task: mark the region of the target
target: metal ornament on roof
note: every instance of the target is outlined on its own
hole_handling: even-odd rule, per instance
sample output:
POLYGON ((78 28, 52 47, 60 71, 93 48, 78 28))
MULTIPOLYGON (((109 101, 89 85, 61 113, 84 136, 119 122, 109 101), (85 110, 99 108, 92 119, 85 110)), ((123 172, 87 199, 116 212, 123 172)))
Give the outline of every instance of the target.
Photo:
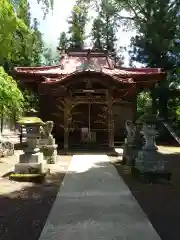
POLYGON ((90 64, 84 63, 80 65, 81 66, 76 67, 76 71, 81 72, 86 71, 90 71, 93 70, 91 71, 101 72, 102 70, 103 69, 99 66, 92 65, 90 64))

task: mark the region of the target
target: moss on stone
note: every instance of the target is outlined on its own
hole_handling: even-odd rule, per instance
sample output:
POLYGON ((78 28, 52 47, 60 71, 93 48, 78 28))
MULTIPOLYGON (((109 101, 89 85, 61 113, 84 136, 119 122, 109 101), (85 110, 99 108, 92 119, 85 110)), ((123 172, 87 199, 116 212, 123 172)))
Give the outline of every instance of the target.
POLYGON ((44 123, 40 118, 36 117, 24 117, 22 118, 17 122, 21 125, 30 124, 43 124, 44 123))
POLYGON ((44 179, 46 175, 46 173, 32 174, 25 174, 13 173, 9 176, 10 180, 11 180, 23 182, 42 182, 44 179))

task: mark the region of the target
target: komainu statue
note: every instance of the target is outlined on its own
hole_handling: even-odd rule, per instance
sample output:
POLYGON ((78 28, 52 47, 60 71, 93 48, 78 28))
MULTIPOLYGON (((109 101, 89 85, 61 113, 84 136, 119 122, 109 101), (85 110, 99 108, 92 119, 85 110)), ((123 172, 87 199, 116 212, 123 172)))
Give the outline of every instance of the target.
POLYGON ((40 128, 40 132, 42 140, 43 139, 48 139, 48 144, 54 144, 53 141, 54 143, 53 139, 54 141, 52 134, 51 134, 53 129, 54 123, 52 121, 49 121, 45 122, 40 128))
POLYGON ((127 142, 129 143, 133 141, 135 136, 135 130, 136 130, 134 125, 132 121, 131 120, 127 120, 125 123, 125 125, 127 132, 127 142))
POLYGON ((46 159, 48 164, 52 163, 56 163, 57 153, 57 145, 55 144, 55 140, 52 135, 51 133, 54 125, 52 121, 46 121, 40 128, 40 133, 41 137, 39 141, 39 147, 41 152, 43 152, 44 158, 45 161, 46 159))
POLYGON ((0 157, 12 156, 14 153, 14 145, 10 140, 1 138, 0 141, 0 157))

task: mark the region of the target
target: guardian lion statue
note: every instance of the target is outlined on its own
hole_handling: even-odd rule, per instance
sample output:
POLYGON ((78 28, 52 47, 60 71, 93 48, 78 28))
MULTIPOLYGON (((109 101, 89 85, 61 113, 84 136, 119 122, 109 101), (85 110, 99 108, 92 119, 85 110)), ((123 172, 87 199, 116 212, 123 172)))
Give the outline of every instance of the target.
POLYGON ((42 139, 48 139, 48 141, 51 145, 53 141, 53 137, 51 133, 53 129, 54 123, 52 121, 48 121, 44 123, 40 128, 40 134, 42 139))
POLYGON ((128 142, 132 142, 135 136, 135 131, 136 129, 132 121, 131 120, 127 120, 125 123, 125 125, 127 132, 127 138, 128 142))

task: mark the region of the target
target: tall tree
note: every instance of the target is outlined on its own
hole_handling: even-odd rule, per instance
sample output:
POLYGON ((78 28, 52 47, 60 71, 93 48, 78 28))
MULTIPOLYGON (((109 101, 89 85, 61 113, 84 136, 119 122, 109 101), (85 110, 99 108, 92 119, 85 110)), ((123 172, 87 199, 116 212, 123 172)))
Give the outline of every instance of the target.
POLYGON ((26 34, 30 33, 28 28, 22 20, 18 18, 14 10, 13 6, 9 0, 1 0, 0 9, 0 53, 1 51, 0 58, 0 65, 4 65, 7 61, 11 61, 14 56, 15 58, 15 53, 13 52, 12 45, 16 41, 15 37, 15 33, 17 32, 21 32, 22 34, 26 34))
MULTIPOLYGON (((135 0, 131 1, 121 0, 116 0, 117 4, 119 4, 120 8, 124 7, 130 13, 131 17, 128 17, 136 28, 137 32, 137 36, 132 38, 131 45, 133 50, 131 53, 132 59, 142 63, 150 67, 159 67, 163 68, 167 71, 170 72, 174 65, 172 55, 172 49, 175 44, 176 35, 179 29, 180 17, 179 13, 180 9, 180 0, 157 0, 153 1, 149 0, 135 0)), ((167 118, 168 114, 167 108, 168 98, 168 92, 169 82, 171 82, 170 78, 165 81, 161 81, 161 82, 157 91, 152 90, 153 106, 154 111, 156 111, 157 105, 156 97, 159 102, 158 106, 161 117, 167 118)), ((177 40, 176 43, 177 46, 177 40)))
POLYGON ((100 3, 97 8, 98 10, 98 14, 97 18, 94 19, 91 33, 92 35, 93 48, 101 50, 108 50, 109 52, 113 52, 118 65, 122 65, 123 59, 123 58, 121 54, 121 48, 117 44, 116 31, 117 33, 117 17, 118 11, 117 9, 111 0, 101 0, 100 3))
MULTIPOLYGON (((41 5, 42 10, 44 14, 44 18, 45 18, 47 14, 48 14, 50 10, 53 10, 54 4, 54 0, 36 0, 37 3, 41 5)), ((16 9, 19 5, 21 0, 9 0, 9 1, 16 9)))
POLYGON ((31 28, 30 8, 27 0, 19 0, 13 3, 13 6, 10 2, 12 1, 5 0, 1 0, 5 3, 2 9, 0 6, 0 26, 1 32, 3 36, 0 40, 0 48, 1 52, 0 61, 0 65, 4 66, 7 71, 12 75, 12 70, 15 66, 19 65, 23 66, 40 65, 39 61, 41 52, 42 44, 42 38, 41 34, 38 30, 37 26, 37 22, 36 20, 31 28))
POLYGON ((88 16, 88 8, 86 3, 85 3, 81 0, 77 0, 73 8, 73 10, 71 14, 71 16, 68 22, 69 24, 69 32, 68 30, 69 36, 69 47, 72 48, 83 48, 84 44, 85 36, 85 27, 87 22, 88 16))
POLYGON ((42 61, 41 62, 42 57, 43 49, 44 44, 43 46, 42 33, 39 31, 38 26, 39 24, 36 18, 35 18, 33 22, 32 31, 33 31, 32 36, 32 48, 31 46, 32 56, 31 65, 38 66, 40 66, 42 61))
POLYGON ((94 19, 92 27, 92 33, 91 31, 92 36, 93 48, 95 49, 102 50, 104 46, 103 35, 103 30, 104 24, 101 18, 99 16, 95 19, 94 19))
POLYGON ((66 33, 64 32, 63 31, 60 35, 58 45, 58 47, 61 53, 62 49, 63 50, 67 49, 69 46, 69 41, 66 33))
POLYGON ((21 113, 23 106, 23 100, 24 102, 23 96, 17 85, 16 81, 10 76, 6 73, 2 67, 0 67, 0 108, 1 128, 1 133, 3 129, 3 120, 6 115, 6 117, 14 115, 15 112, 16 116, 17 116, 21 113))
POLYGON ((100 12, 100 18, 101 18, 104 25, 103 29, 104 35, 103 33, 104 43, 104 48, 112 52, 115 51, 115 47, 116 41, 117 41, 115 31, 116 33, 116 10, 109 0, 102 0, 100 7, 101 7, 100 12))
POLYGON ((16 11, 18 18, 22 19, 26 25, 26 26, 30 27, 31 23, 30 7, 28 0, 19 0, 19 3, 16 8, 16 11))
POLYGON ((31 65, 31 60, 32 52, 30 48, 30 47, 32 43, 32 38, 31 23, 30 8, 29 4, 27 0, 19 0, 18 3, 16 7, 16 12, 19 19, 24 22, 24 23, 27 27, 28 31, 26 32, 25 32, 21 30, 16 30, 14 33, 14 37, 12 45, 13 52, 17 54, 12 55, 12 59, 9 61, 8 65, 11 70, 14 66, 15 65, 19 65, 26 66, 31 65))
POLYGON ((102 0, 100 5, 98 7, 99 11, 98 16, 96 19, 94 19, 92 31, 92 37, 94 48, 98 48, 108 50, 112 52, 114 52, 117 39, 116 38, 116 10, 113 5, 112 5, 110 0, 102 0))
POLYGON ((57 54, 52 51, 52 47, 50 46, 46 46, 48 47, 44 47, 43 54, 43 64, 47 66, 51 66, 59 63, 59 53, 57 54))

